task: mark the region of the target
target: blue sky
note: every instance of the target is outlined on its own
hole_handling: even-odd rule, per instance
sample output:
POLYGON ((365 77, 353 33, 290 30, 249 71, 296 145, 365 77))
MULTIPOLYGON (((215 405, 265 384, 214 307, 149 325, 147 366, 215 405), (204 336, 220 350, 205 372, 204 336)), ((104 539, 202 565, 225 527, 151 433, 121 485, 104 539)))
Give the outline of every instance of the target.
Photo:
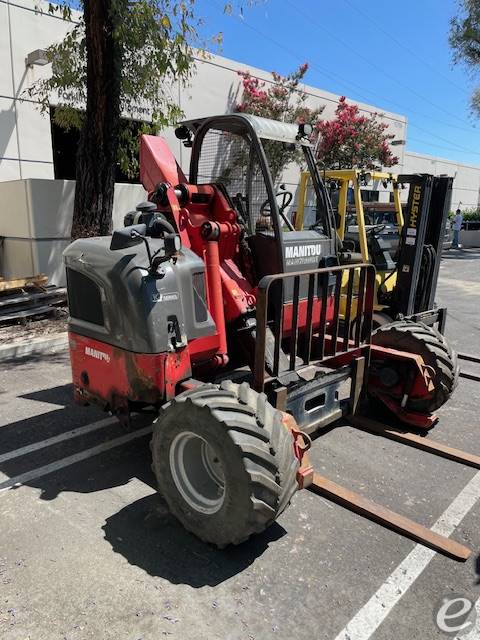
POLYGON ((480 120, 470 114, 469 97, 476 83, 462 67, 453 67, 448 41, 449 20, 457 10, 456 0, 404 0, 400 4, 378 0, 267 0, 248 7, 248 0, 244 0, 243 19, 236 8, 230 16, 223 13, 224 0, 197 0, 197 13, 205 18, 204 35, 223 32, 223 45, 217 53, 252 66, 287 74, 303 62, 308 62, 310 67, 305 78, 305 83, 387 110, 408 116, 407 149, 480 166, 480 120))

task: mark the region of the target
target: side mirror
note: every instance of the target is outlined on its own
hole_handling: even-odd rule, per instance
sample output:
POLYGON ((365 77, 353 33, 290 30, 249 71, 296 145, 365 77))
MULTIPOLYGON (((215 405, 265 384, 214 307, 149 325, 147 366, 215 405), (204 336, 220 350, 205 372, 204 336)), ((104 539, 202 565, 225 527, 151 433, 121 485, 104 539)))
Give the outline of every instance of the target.
POLYGON ((298 132, 296 137, 297 141, 305 138, 309 138, 312 134, 313 132, 313 128, 312 124, 308 123, 300 123, 298 127, 298 132))
POLYGON ((110 250, 114 251, 115 250, 124 249, 143 243, 147 229, 146 224, 141 224, 137 225, 133 225, 113 232, 113 234, 110 246, 110 250))
POLYGON ((193 142, 192 141, 193 136, 191 130, 185 125, 181 125, 175 129, 175 135, 177 139, 182 140, 183 145, 188 148, 188 147, 192 147, 193 142))

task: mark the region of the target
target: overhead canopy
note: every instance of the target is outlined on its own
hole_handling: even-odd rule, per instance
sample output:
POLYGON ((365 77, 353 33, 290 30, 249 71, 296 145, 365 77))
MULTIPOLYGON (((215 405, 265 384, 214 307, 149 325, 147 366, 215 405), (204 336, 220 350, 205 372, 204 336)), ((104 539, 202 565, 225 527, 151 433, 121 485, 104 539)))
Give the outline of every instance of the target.
POLYGON ((309 144, 307 140, 297 140, 299 129, 298 124, 287 123, 274 120, 251 115, 249 114, 242 114, 245 118, 249 120, 251 124, 260 138, 283 141, 283 142, 309 144))
POLYGON ((223 120, 227 123, 231 123, 236 120, 239 124, 242 120, 247 121, 254 130, 259 138, 291 143, 301 144, 305 146, 311 146, 309 141, 305 139, 298 140, 299 127, 298 124, 287 123, 243 113, 231 114, 185 121, 180 123, 195 132, 207 119, 220 124, 223 120))

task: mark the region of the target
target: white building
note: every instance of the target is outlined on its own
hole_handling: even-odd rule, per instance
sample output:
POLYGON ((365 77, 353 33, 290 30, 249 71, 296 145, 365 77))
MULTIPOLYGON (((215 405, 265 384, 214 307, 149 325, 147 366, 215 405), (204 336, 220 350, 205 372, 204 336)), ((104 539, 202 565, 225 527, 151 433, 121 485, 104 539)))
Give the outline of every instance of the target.
POLYGON ((406 150, 404 157, 404 173, 429 173, 435 175, 440 175, 444 174, 454 177, 452 200, 452 210, 459 207, 463 210, 479 206, 480 202, 480 167, 471 165, 468 165, 445 159, 417 153, 406 150))
MULTIPOLYGON (((33 257, 26 269, 46 269, 45 260, 38 257, 41 253, 49 256, 49 264, 57 262, 62 248, 68 240, 68 225, 58 223, 58 216, 71 216, 71 187, 67 184, 52 186, 37 184, 28 193, 50 192, 60 199, 63 193, 69 193, 68 198, 45 206, 44 197, 39 197, 43 204, 28 201, 29 212, 21 212, 19 203, 14 202, 18 189, 10 181, 74 177, 66 174, 65 149, 66 142, 51 123, 49 114, 42 115, 36 102, 28 96, 27 91, 36 80, 49 74, 51 65, 26 64, 27 55, 36 50, 41 50, 62 39, 72 25, 56 16, 48 13, 48 3, 43 3, 44 12, 38 12, 39 0, 0 0, 0 172, 0 199, 10 205, 0 215, 0 236, 5 236, 3 266, 0 262, 0 274, 5 275, 8 251, 16 256, 15 270, 23 260, 18 241, 13 249, 11 219, 7 226, 5 217, 11 215, 13 205, 18 216, 32 220, 38 215, 52 217, 43 227, 50 230, 48 236, 41 232, 36 224, 23 224, 24 231, 13 234, 15 238, 23 240, 25 248, 33 257), (59 229, 52 239, 52 229, 59 229)), ((251 73, 268 82, 273 81, 269 73, 213 54, 208 60, 197 59, 197 72, 190 87, 171 86, 172 95, 176 97, 187 119, 229 112, 241 98, 241 79, 236 72, 249 69, 251 73)), ((445 173, 455 176, 453 202, 455 208, 460 202, 462 208, 477 206, 479 200, 480 168, 459 164, 406 151, 403 145, 394 148, 401 161, 391 170, 398 173, 426 172, 438 174, 445 173)), ((323 118, 331 118, 337 105, 339 96, 310 86, 303 86, 310 107, 324 106, 323 118)), ((398 141, 407 141, 407 120, 405 116, 383 111, 382 117, 398 141)), ((119 220, 122 214, 144 195, 141 188, 128 185, 123 188, 121 201, 115 209, 114 220, 119 220)), ((173 135, 171 130, 165 134, 182 167, 186 170, 188 163, 188 152, 173 135)), ((359 104, 362 111, 369 112, 382 111, 371 105, 359 104)), ((390 195, 379 186, 379 200, 387 201, 390 195)), ((70 157, 74 158, 74 149, 70 148, 70 157)), ((52 108, 56 101, 52 97, 52 108)))

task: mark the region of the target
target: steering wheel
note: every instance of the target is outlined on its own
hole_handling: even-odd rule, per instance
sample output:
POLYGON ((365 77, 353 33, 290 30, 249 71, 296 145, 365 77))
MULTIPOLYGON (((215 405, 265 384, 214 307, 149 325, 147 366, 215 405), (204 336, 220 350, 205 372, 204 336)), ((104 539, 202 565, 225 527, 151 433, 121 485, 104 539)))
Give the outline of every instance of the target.
MULTIPOLYGON (((282 215, 285 208, 290 204, 293 199, 293 195, 291 191, 282 190, 274 194, 276 199, 281 197, 281 202, 279 202, 279 211, 281 215, 282 215)), ((268 197, 262 204, 260 208, 260 216, 271 216, 270 203, 268 197)))
POLYGON ((384 230, 386 226, 386 224, 375 224, 377 225, 373 225, 370 229, 368 229, 367 233, 372 234, 372 235, 376 233, 384 230))

